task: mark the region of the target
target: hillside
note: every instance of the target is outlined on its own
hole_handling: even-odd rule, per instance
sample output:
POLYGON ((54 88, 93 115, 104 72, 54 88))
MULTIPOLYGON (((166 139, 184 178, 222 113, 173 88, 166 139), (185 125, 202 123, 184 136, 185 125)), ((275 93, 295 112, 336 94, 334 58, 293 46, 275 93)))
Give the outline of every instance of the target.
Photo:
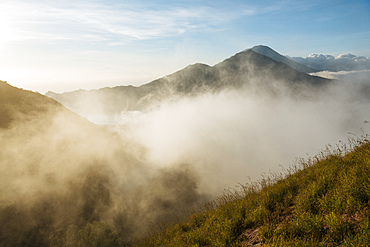
POLYGON ((62 108, 62 106, 54 100, 42 96, 36 93, 18 90, 17 88, 11 86, 5 82, 0 81, 0 128, 5 129, 11 126, 12 122, 18 118, 24 117, 28 115, 35 115, 44 113, 50 109, 59 107, 62 108))
POLYGON ((370 181, 369 177, 370 167, 370 145, 367 139, 353 140, 347 147, 338 148, 334 151, 327 150, 319 156, 291 167, 280 174, 271 174, 270 177, 265 177, 258 183, 243 185, 234 191, 229 191, 213 203, 206 206, 203 212, 194 213, 188 220, 183 220, 174 226, 153 234, 144 240, 137 242, 135 246, 370 246, 370 181), (350 148, 354 148, 352 152, 347 152, 350 148))
POLYGON ((255 93, 277 95, 287 92, 298 97, 305 96, 301 94, 310 94, 320 90, 322 86, 328 85, 329 80, 309 75, 298 71, 285 64, 255 52, 250 49, 235 55, 212 67, 204 64, 194 64, 172 74, 143 85, 138 87, 130 86, 120 86, 112 88, 105 88, 87 91, 81 90, 59 94, 49 92, 45 95, 58 101, 71 110, 90 119, 98 118, 96 116, 110 116, 121 113, 123 111, 145 111, 156 106, 161 102, 168 99, 185 96, 196 96, 206 92, 210 92, 214 93, 226 89, 238 89, 243 88, 251 94, 255 93))
POLYGON ((115 157, 117 163, 135 163, 134 159, 122 150, 120 155, 115 154, 120 146, 116 138, 97 126, 69 110, 54 100, 37 93, 20 89, 0 80, 0 117, 1 121, 0 136, 1 143, 0 156, 0 246, 48 246, 49 235, 54 229, 67 226, 73 223, 85 223, 101 217, 102 211, 107 205, 108 201, 94 202, 94 197, 101 195, 99 191, 104 190, 109 194, 108 180, 105 173, 107 157, 115 157), (96 182, 95 191, 86 192, 86 188, 91 186, 96 182))
MULTIPOLYGON (((89 143, 90 149, 95 149, 95 155, 103 155, 99 150, 104 149, 104 145, 108 145, 109 142, 113 142, 116 138, 100 127, 88 121, 84 118, 69 110, 56 101, 38 93, 17 88, 10 85, 0 80, 0 110, 1 114, 0 123, 0 131, 1 137, 9 139, 9 145, 16 140, 21 143, 28 143, 37 138, 37 142, 33 143, 34 149, 46 152, 54 152, 58 150, 51 151, 55 146, 64 145, 64 151, 69 151, 70 145, 73 144, 74 153, 84 150, 85 142, 89 143), (53 145, 45 145, 49 139, 53 140, 53 145), (92 140, 102 140, 99 144, 92 140)), ((23 151, 28 150, 25 147, 23 151)), ((19 149, 22 149, 21 144, 19 149)))
MULTIPOLYGON (((197 176, 186 166, 175 166, 168 168, 156 168, 141 161, 144 148, 98 126, 72 112, 54 100, 37 93, 20 89, 0 80, 0 141, 1 145, 0 154, 0 246, 62 246, 58 236, 67 235, 68 246, 78 246, 77 243, 70 245, 74 238, 67 234, 78 234, 79 228, 90 229, 94 238, 108 235, 112 239, 107 239, 97 246, 119 246, 148 231, 151 222, 165 222, 169 215, 180 212, 183 208, 206 200, 206 196, 197 191, 197 176)), ((91 243, 85 246, 96 246, 91 243)))

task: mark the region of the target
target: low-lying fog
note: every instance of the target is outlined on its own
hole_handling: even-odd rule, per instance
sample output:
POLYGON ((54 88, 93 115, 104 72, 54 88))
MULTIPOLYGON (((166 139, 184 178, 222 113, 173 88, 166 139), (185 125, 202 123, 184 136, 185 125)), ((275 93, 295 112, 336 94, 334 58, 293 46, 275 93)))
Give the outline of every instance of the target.
POLYGON ((156 109, 146 113, 138 112, 124 112, 111 118, 112 129, 133 142, 145 147, 146 151, 145 159, 150 163, 160 167, 169 167, 173 164, 182 163, 191 164, 200 176, 202 188, 213 195, 218 194, 224 189, 239 182, 243 183, 249 179, 256 180, 260 179, 262 174, 271 171, 281 171, 280 165, 287 167, 294 162, 296 158, 305 158, 314 156, 328 144, 334 145, 345 141, 354 134, 360 136, 369 129, 364 122, 370 118, 370 72, 352 72, 351 77, 347 72, 345 77, 339 72, 337 78, 341 80, 332 82, 331 86, 307 97, 289 97, 288 89, 280 90, 278 95, 263 94, 240 90, 236 91, 226 90, 216 94, 207 93, 195 98, 173 98, 163 103, 156 109))
POLYGON ((9 129, 0 131, 0 137, 3 144, 0 153, 0 243, 4 246, 21 246, 26 244, 36 246, 49 246, 50 235, 60 234, 66 242, 73 224, 82 229, 88 222, 99 221, 107 223, 126 242, 145 233, 154 223, 165 221, 194 205, 201 205, 222 193, 224 189, 243 183, 260 179, 263 173, 281 171, 281 166, 287 167, 300 157, 314 156, 328 144, 336 144, 340 141, 344 142, 354 134, 361 135, 363 130, 367 132, 369 127, 363 122, 370 119, 370 74, 361 77, 351 76, 341 78, 319 92, 299 92, 292 98, 290 89, 276 83, 275 93, 253 92, 249 89, 226 90, 216 93, 205 93, 196 97, 173 97, 147 112, 126 111, 114 116, 107 116, 96 123, 111 123, 102 129, 82 124, 70 114, 61 113, 43 117, 39 120, 26 120, 17 122, 9 129))

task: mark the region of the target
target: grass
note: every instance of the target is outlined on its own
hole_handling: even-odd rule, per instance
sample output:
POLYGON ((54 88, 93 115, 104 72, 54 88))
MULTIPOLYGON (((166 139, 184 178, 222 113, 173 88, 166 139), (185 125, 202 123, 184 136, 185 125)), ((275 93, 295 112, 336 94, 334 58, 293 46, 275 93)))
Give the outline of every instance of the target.
POLYGON ((346 145, 333 147, 329 147, 317 156, 307 160, 301 160, 294 165, 280 173, 263 177, 260 181, 239 186, 226 191, 223 195, 200 209, 183 213, 189 217, 179 217, 176 224, 170 225, 160 225, 149 234, 133 242, 124 244, 116 232, 103 222, 95 222, 89 223, 85 226, 76 226, 72 225, 66 229, 57 231, 50 235, 50 246, 105 246, 109 247, 132 246, 279 246, 370 246, 370 142, 367 136, 353 140, 346 145))
POLYGON ((158 232, 154 232, 142 239, 137 241, 133 246, 250 246, 257 244, 268 246, 370 246, 370 145, 369 140, 365 137, 360 140, 353 140, 348 144, 341 147, 329 148, 314 158, 300 162, 279 174, 273 174, 262 179, 258 182, 240 186, 234 190, 225 192, 223 196, 206 206, 204 210, 195 213, 186 220, 179 221, 177 224, 158 232))

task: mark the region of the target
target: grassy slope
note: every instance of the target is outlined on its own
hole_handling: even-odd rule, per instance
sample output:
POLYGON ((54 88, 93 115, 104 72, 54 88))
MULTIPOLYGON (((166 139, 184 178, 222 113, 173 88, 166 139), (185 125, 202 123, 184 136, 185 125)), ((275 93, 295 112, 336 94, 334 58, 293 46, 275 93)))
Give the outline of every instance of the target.
POLYGON ((161 232, 153 234, 140 242, 136 246, 262 246, 370 246, 370 145, 368 141, 352 142, 354 146, 353 151, 341 155, 344 151, 328 152, 309 161, 305 161, 282 174, 262 180, 258 183, 244 186, 242 192, 227 193, 202 212, 193 214, 187 221, 183 221, 161 232))

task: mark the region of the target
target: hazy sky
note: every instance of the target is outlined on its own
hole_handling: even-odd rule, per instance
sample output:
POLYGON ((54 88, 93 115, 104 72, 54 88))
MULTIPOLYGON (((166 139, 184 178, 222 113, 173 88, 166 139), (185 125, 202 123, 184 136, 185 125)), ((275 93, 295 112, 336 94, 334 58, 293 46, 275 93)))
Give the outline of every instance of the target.
POLYGON ((63 0, 0 0, 0 80, 8 81, 11 85, 44 93, 49 90, 59 92, 119 85, 140 85, 181 69, 189 64, 200 62, 213 65, 242 50, 261 44, 267 45, 285 55, 305 57, 312 53, 330 54, 335 56, 344 53, 349 53, 370 57, 370 0, 293 1, 237 0, 228 1, 222 0, 205 1, 187 0, 174 1, 132 0, 63 0))

